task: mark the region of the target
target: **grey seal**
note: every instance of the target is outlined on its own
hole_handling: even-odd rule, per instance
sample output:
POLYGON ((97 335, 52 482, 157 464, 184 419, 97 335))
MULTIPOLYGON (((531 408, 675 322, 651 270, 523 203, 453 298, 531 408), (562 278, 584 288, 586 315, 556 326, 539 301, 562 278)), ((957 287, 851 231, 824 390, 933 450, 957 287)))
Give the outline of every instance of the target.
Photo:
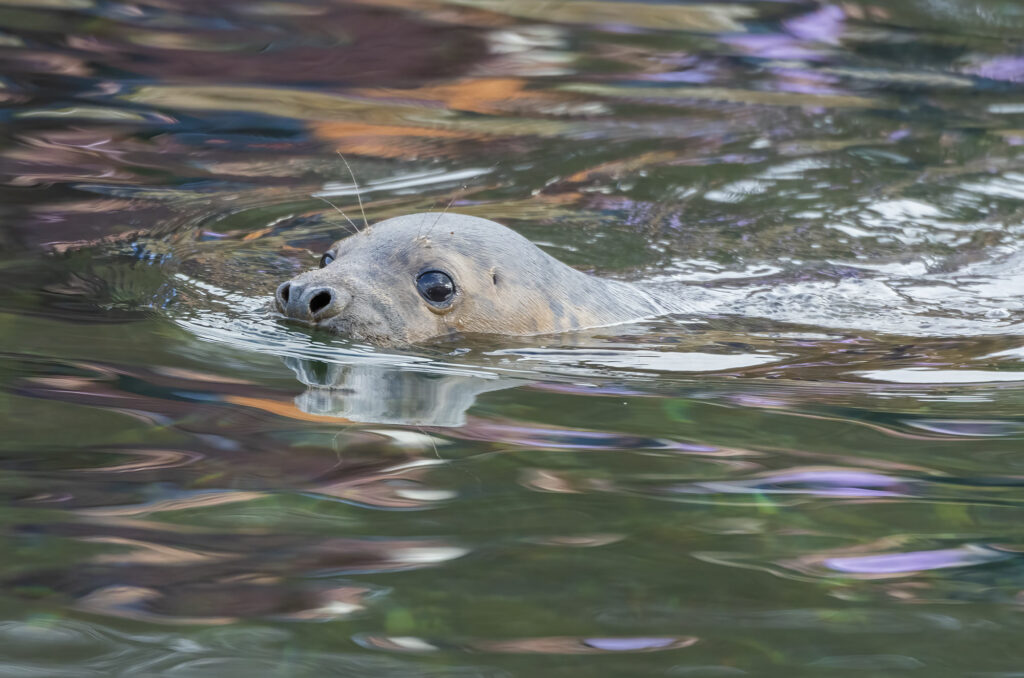
POLYGON ((320 268, 302 274, 276 288, 276 304, 282 315, 356 340, 381 345, 415 344, 435 337, 460 333, 519 335, 544 334, 611 325, 665 313, 663 306, 648 293, 633 284, 590 276, 562 263, 513 230, 487 219, 452 213, 419 213, 387 219, 333 244, 321 260, 320 268))

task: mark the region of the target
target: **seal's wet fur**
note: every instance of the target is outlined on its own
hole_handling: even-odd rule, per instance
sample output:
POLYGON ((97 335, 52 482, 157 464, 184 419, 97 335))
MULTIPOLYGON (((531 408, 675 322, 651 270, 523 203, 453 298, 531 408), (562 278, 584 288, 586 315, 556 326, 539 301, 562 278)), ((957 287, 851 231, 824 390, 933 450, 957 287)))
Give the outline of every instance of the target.
POLYGON ((459 214, 420 213, 388 219, 334 244, 330 250, 335 259, 322 268, 302 274, 277 288, 277 307, 285 315, 354 339, 383 345, 408 344, 454 333, 481 333, 515 335, 541 334, 607 325, 660 314, 663 310, 646 294, 630 284, 593 277, 573 269, 547 254, 521 235, 493 221, 459 214), (445 272, 454 281, 456 293, 448 308, 437 308, 418 294, 416 279, 422 272, 435 270, 445 272))

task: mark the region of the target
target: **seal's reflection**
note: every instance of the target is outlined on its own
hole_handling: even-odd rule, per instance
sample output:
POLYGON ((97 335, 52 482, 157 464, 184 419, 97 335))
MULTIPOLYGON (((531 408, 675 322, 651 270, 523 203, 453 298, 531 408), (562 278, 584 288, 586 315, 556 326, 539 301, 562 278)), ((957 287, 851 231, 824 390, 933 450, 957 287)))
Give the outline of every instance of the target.
POLYGON ((466 422, 466 412, 474 403, 478 394, 522 385, 524 381, 481 374, 430 372, 401 366, 372 363, 338 364, 287 356, 285 363, 309 389, 295 399, 296 407, 309 414, 345 418, 355 422, 450 427, 463 426, 466 422))

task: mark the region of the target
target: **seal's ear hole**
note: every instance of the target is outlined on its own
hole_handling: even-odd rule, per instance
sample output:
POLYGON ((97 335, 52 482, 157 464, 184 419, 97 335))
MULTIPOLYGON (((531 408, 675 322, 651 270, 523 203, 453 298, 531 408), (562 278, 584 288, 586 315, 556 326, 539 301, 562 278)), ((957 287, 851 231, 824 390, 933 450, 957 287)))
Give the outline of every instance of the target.
POLYGON ((498 276, 497 272, 492 272, 492 284, 496 286, 498 283, 498 276))

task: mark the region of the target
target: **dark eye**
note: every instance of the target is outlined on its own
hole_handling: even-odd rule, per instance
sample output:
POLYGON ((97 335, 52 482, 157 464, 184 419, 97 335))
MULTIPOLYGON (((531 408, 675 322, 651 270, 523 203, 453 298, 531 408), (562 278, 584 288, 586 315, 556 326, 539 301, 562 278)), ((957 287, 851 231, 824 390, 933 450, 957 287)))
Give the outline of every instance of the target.
POLYGON ((320 268, 323 268, 331 263, 335 260, 335 256, 333 252, 328 251, 324 253, 320 260, 319 265, 320 268))
POLYGON ((443 305, 450 301, 455 295, 455 285, 450 276, 440 271, 428 271, 419 275, 416 282, 419 293, 430 303, 436 305, 443 305))

